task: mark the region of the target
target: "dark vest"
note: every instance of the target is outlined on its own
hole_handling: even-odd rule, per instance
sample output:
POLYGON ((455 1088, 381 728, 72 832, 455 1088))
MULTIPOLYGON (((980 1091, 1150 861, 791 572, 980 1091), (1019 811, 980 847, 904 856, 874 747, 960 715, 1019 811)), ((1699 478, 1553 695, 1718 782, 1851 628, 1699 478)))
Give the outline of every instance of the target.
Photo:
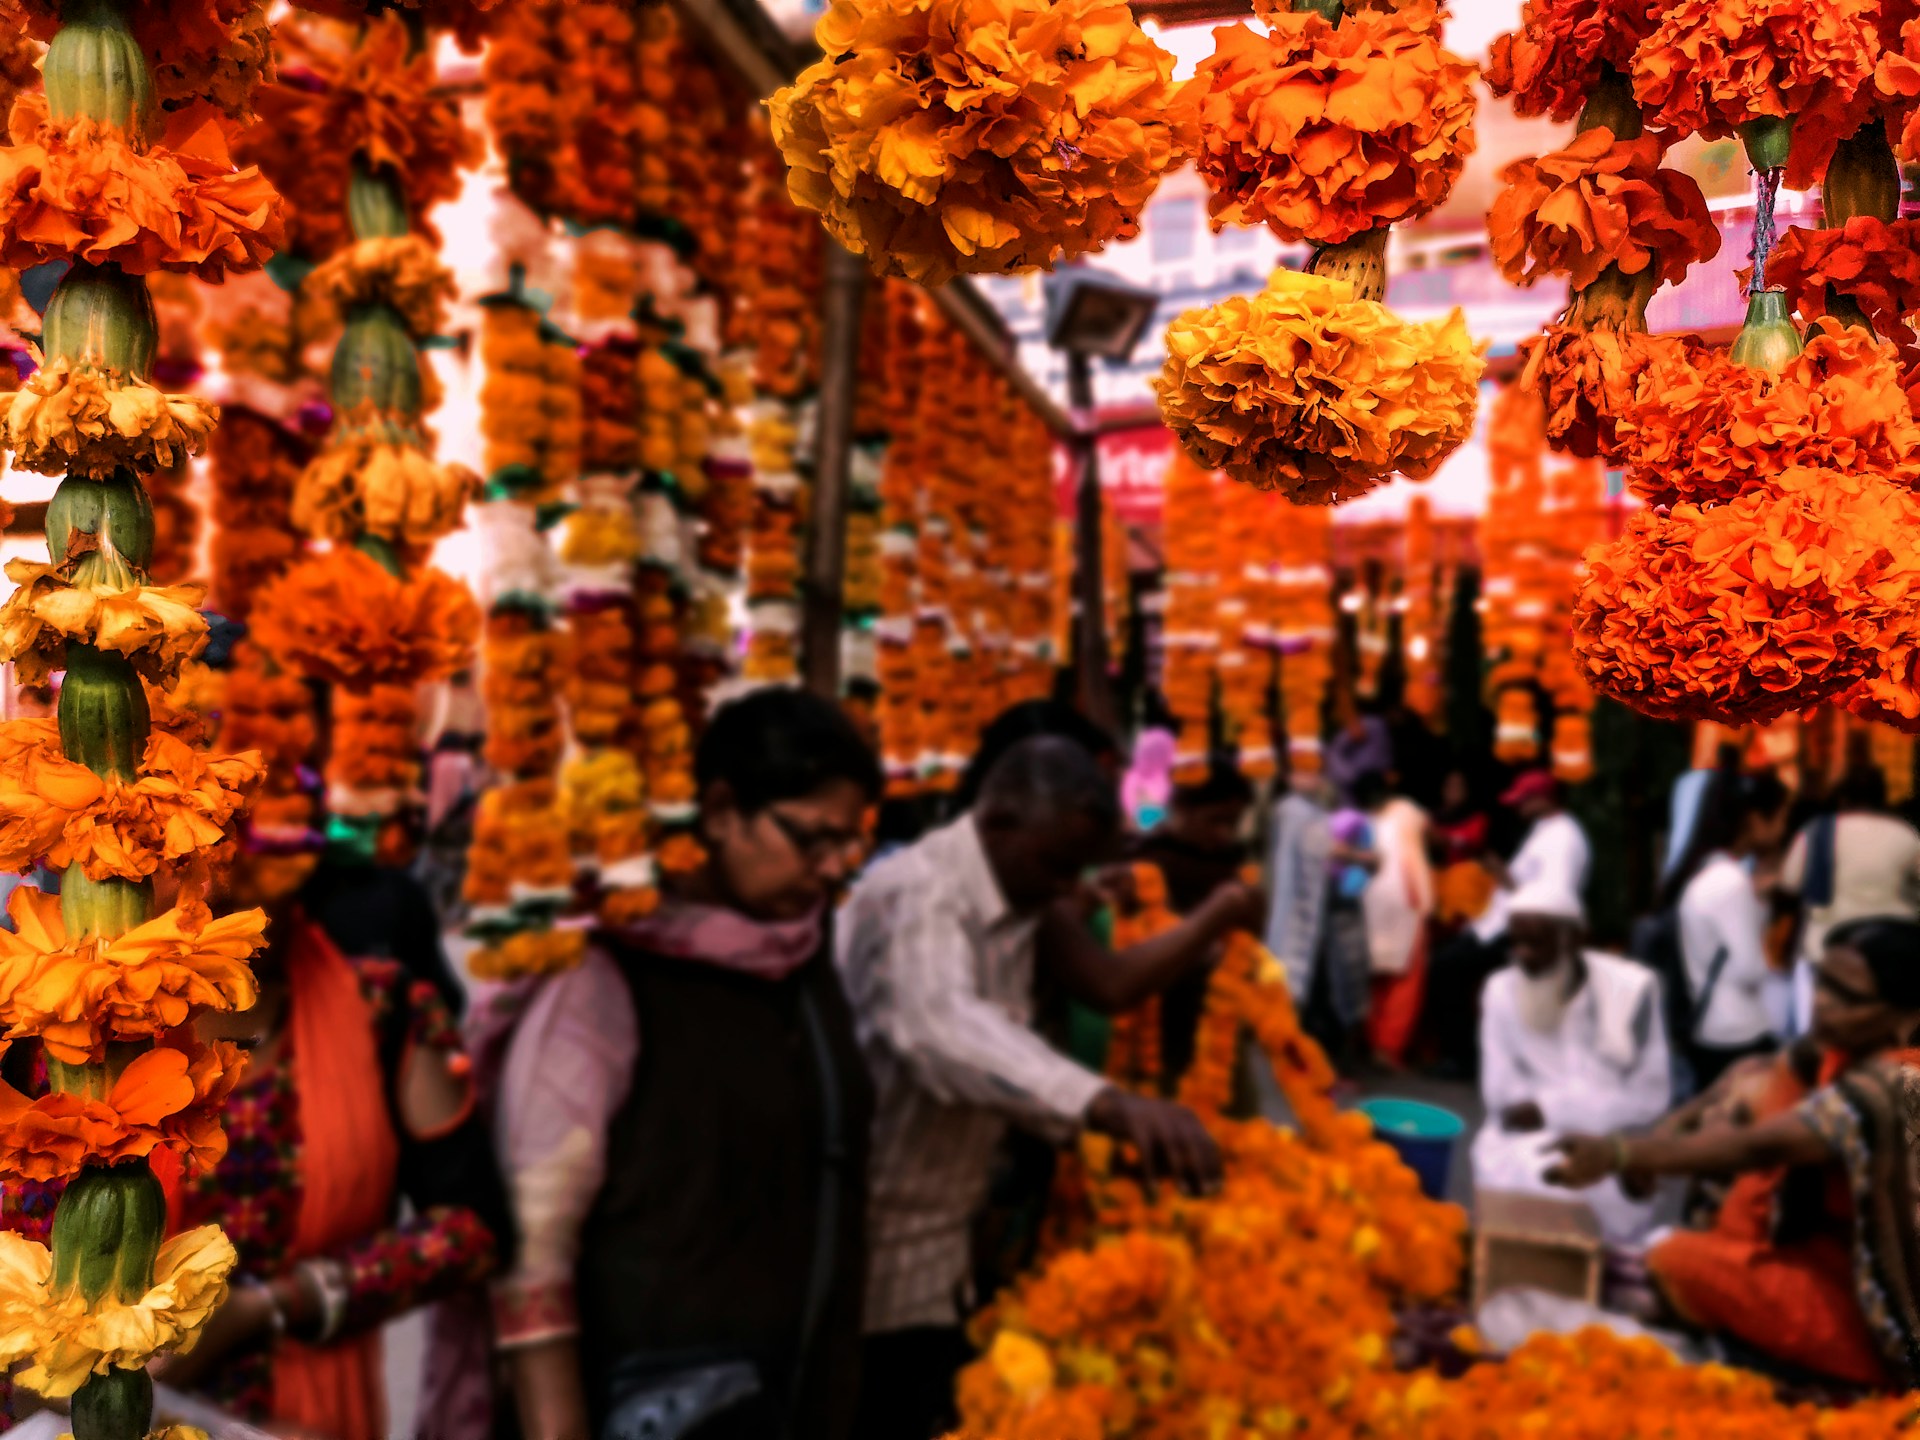
POLYGON ((792 1434, 812 1440, 845 1435, 857 1395, 861 1305, 865 1274, 866 1159, 872 1111, 871 1087, 828 947, 785 981, 772 982, 711 966, 629 951, 616 954, 635 1001, 640 1044, 632 1090, 609 1127, 607 1176, 584 1230, 577 1282, 589 1403, 603 1413, 612 1369, 637 1356, 750 1357, 780 1394, 790 1382, 820 1247, 822 1178, 829 1165, 839 1176, 833 1260, 801 1381, 792 1434), (839 1111, 841 1154, 826 1155, 826 1080, 839 1111), (822 1048, 831 1060, 827 1075, 815 1061, 822 1048))

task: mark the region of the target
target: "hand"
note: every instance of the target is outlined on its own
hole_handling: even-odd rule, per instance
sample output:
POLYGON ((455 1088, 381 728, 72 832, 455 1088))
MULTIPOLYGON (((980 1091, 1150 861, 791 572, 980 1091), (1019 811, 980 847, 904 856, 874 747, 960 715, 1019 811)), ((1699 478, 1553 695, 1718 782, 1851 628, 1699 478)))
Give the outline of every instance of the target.
POLYGON ((1524 1101, 1508 1107, 1500 1113, 1499 1122, 1502 1129, 1511 1133, 1529 1133, 1544 1130, 1546 1123, 1544 1115, 1537 1103, 1532 1101, 1524 1101))
POLYGON ((1603 1136, 1569 1135, 1555 1142, 1552 1148, 1562 1158, 1546 1171, 1545 1178, 1548 1183, 1568 1189, 1585 1189, 1615 1173, 1619 1165, 1621 1145, 1617 1137, 1603 1136))
POLYGON ((1140 1156, 1149 1192, 1157 1180, 1170 1177, 1184 1193, 1196 1196, 1218 1191, 1222 1170, 1219 1148, 1196 1115, 1181 1105, 1110 1087, 1096 1095, 1085 1120, 1090 1128, 1131 1144, 1140 1156))
POLYGON ((151 1368, 156 1381, 180 1390, 195 1390, 209 1377, 217 1373, 223 1359, 265 1342, 273 1332, 274 1302, 268 1289, 258 1285, 236 1285, 203 1327, 199 1339, 190 1352, 163 1356, 151 1368))

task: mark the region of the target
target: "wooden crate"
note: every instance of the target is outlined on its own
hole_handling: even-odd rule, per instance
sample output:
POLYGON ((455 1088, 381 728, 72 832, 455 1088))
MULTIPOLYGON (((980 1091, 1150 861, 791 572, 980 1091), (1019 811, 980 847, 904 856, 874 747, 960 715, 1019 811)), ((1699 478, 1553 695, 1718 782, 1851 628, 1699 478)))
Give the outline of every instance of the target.
POLYGON ((1514 1192, 1479 1190, 1475 1196, 1476 1221, 1473 1251, 1473 1304, 1476 1311, 1488 1296, 1509 1288, 1532 1288, 1598 1305, 1601 1292, 1604 1244, 1597 1220, 1588 1206, 1577 1200, 1514 1192))

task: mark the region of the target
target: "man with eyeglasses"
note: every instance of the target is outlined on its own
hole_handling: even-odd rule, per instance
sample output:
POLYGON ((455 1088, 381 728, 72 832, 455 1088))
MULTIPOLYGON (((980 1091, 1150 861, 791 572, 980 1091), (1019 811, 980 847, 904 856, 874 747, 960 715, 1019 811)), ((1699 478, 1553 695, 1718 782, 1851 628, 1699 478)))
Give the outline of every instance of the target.
POLYGON ((878 1093, 870 1177, 870 1255, 862 1404, 855 1434, 865 1440, 923 1440, 952 1428, 953 1377, 969 1355, 963 1334, 971 1222, 986 1199, 994 1153, 1009 1123, 1064 1141, 1087 1127, 1131 1143, 1148 1175, 1200 1191, 1218 1184, 1220 1155, 1198 1118, 1176 1104, 1123 1091, 1055 1050, 1033 1030, 1036 970, 1043 970, 1071 996, 1106 1012, 1128 1009, 1203 964, 1226 932, 1261 923, 1259 893, 1235 881, 1222 886, 1176 929, 1117 954, 1096 942, 1071 902, 1088 867, 1114 856, 1120 819, 1114 787, 1085 749, 1064 737, 1042 736, 1017 743, 988 771, 975 805, 955 821, 881 861, 856 885, 839 925, 839 963, 878 1093))

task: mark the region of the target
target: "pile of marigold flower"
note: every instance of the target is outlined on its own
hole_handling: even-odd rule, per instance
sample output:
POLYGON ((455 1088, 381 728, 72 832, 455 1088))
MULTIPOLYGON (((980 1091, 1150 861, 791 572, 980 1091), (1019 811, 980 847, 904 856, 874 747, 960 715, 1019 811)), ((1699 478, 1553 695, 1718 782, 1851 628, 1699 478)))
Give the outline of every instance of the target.
MULTIPOLYGON (((1645 1440, 1691 1434, 1797 1440, 1884 1440, 1920 1432, 1920 1412, 1908 1397, 1869 1401, 1838 1411, 1780 1402, 1768 1380, 1722 1366, 1684 1366, 1656 1343, 1599 1330, 1534 1337, 1508 1356, 1482 1358, 1457 1379, 1394 1364, 1395 1308, 1452 1297, 1461 1282, 1464 1212, 1424 1197, 1414 1176, 1360 1115, 1338 1111, 1328 1096, 1334 1072, 1300 1025, 1278 966, 1249 935, 1236 935, 1214 976, 1193 1065, 1178 1094, 1204 1117, 1224 1151, 1226 1184, 1216 1197, 1190 1200, 1164 1190, 1151 1200, 1116 1171, 1105 1143, 1083 1142, 1090 1212, 1062 1244, 975 1323, 981 1356, 960 1375, 961 1440, 1270 1440, 1472 1440, 1536 1434, 1579 1440, 1645 1440), (1223 1118, 1243 1026, 1267 1056, 1295 1118, 1292 1127, 1223 1118)), ((1174 922, 1151 867, 1136 876, 1130 938, 1174 922)), ((1150 1083, 1158 1078, 1139 1032, 1150 1017, 1141 1012, 1118 1031, 1125 1044, 1114 1073, 1150 1083)), ((1469 1329, 1453 1338, 1469 1356, 1481 1348, 1469 1329)))

